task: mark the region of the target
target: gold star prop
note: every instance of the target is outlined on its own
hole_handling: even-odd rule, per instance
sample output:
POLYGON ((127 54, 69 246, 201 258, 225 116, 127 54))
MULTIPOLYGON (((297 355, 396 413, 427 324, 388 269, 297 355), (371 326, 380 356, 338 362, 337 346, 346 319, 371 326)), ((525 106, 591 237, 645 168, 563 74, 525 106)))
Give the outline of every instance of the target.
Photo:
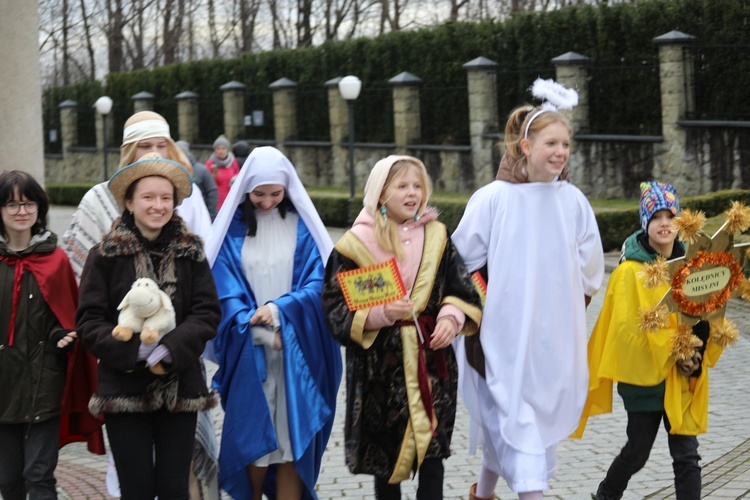
POLYGON ((673 356, 677 359, 688 359, 696 346, 690 327, 702 319, 711 323, 711 340, 724 347, 735 341, 738 335, 736 326, 725 319, 727 301, 734 296, 739 296, 746 300, 750 299, 750 284, 744 276, 743 269, 750 243, 734 244, 735 233, 743 232, 750 227, 750 209, 740 202, 733 202, 726 214, 726 222, 710 237, 702 230, 706 219, 703 213, 685 209, 672 222, 677 231, 679 238, 687 243, 686 256, 668 261, 658 259, 644 269, 640 277, 645 280, 645 285, 652 288, 668 280, 671 286, 654 309, 642 311, 642 329, 649 332, 668 325, 668 312, 679 312, 679 325, 674 335, 673 356))

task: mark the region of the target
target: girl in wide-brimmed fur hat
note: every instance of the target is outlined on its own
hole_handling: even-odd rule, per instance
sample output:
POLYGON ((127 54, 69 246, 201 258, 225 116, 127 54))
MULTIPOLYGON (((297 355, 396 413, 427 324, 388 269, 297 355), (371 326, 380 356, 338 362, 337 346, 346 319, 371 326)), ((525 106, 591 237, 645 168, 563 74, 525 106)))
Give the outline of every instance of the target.
POLYGON ((197 414, 216 405, 216 397, 209 394, 203 377, 200 356, 207 341, 214 336, 221 315, 215 287, 200 238, 191 232, 173 209, 192 192, 191 176, 181 163, 162 158, 159 153, 148 153, 139 160, 118 170, 109 182, 109 188, 122 212, 103 241, 91 249, 82 274, 76 326, 85 346, 99 359, 99 387, 89 404, 91 413, 104 416, 123 498, 187 498, 197 414), (118 306, 137 278, 152 278, 171 299, 175 310, 177 326, 154 344, 144 344, 137 335, 127 342, 116 340, 111 333, 117 323, 118 306))

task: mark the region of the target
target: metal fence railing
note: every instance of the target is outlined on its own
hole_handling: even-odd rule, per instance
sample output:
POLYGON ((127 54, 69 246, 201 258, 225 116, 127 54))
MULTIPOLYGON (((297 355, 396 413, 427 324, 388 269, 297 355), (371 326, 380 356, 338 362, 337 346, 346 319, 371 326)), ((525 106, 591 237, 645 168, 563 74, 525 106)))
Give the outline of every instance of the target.
POLYGON ((421 132, 422 138, 421 143, 431 145, 470 145, 468 89, 465 85, 450 87, 424 86, 420 93, 421 132))
POLYGON ((511 71, 498 71, 497 76, 499 129, 503 133, 507 119, 511 112, 519 106, 526 104, 539 104, 533 101, 529 88, 537 78, 545 78, 543 79, 555 78, 555 69, 552 67, 538 67, 534 68, 528 68, 511 71))
POLYGON ((391 87, 363 87, 360 94, 355 103, 355 142, 390 143, 394 141, 393 100, 391 87))
POLYGON ((687 119, 700 120, 749 121, 750 117, 750 86, 748 82, 750 75, 750 46, 746 45, 694 45, 683 48, 684 61, 692 61, 693 72, 687 71, 685 84, 688 85, 693 81, 695 101, 693 106, 687 105, 688 112, 687 119))
POLYGON ((589 67, 589 113, 590 133, 595 134, 641 135, 660 135, 661 129, 660 88, 658 59, 656 55, 633 56, 621 61, 593 65, 589 67))
MULTIPOLYGON (((588 66, 589 116, 589 134, 609 134, 643 136, 656 136, 662 132, 658 51, 644 54, 634 54, 612 61, 594 61, 588 66)), ((690 45, 683 49, 686 72, 685 87, 694 97, 686 106, 686 120, 750 121, 750 45, 690 45)), ((466 85, 460 82, 424 83, 420 89, 421 145, 462 146, 470 144, 468 92, 466 85)), ((67 91, 53 90, 45 92, 43 115, 45 153, 60 154, 62 141, 59 103, 65 99, 78 101, 78 146, 96 147, 96 117, 92 101, 104 91, 93 84, 67 91)), ((390 143, 394 142, 393 87, 382 83, 378 86, 364 86, 355 104, 355 141, 359 143, 390 143)), ((497 107, 500 133, 510 112, 521 104, 533 102, 529 89, 536 77, 555 78, 555 67, 537 62, 525 68, 497 71, 497 107)), ((297 141, 330 141, 328 90, 319 84, 300 84, 297 88, 297 141)), ((246 140, 274 140, 273 93, 269 91, 245 94, 246 140)), ((223 128, 223 101, 218 93, 199 97, 199 144, 212 144, 223 128)), ((173 137, 179 137, 177 101, 171 97, 156 97, 153 109, 164 116, 173 128, 173 137)), ((110 124, 111 147, 119 143, 124 122, 132 111, 131 103, 121 103, 113 109, 110 124)))
POLYGON ((298 85, 296 94, 297 100, 297 125, 298 139, 304 141, 326 141, 330 140, 330 124, 328 102, 328 90, 319 84, 314 85, 298 85))

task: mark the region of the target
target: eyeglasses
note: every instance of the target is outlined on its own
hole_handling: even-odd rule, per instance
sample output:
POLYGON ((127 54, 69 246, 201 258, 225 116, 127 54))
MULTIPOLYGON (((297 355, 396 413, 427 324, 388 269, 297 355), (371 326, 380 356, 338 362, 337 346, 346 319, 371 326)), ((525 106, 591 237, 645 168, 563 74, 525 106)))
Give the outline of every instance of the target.
POLYGON ((12 201, 5 204, 4 206, 10 215, 17 215, 22 207, 25 208, 26 214, 35 214, 38 210, 38 203, 34 201, 29 201, 20 203, 12 201))

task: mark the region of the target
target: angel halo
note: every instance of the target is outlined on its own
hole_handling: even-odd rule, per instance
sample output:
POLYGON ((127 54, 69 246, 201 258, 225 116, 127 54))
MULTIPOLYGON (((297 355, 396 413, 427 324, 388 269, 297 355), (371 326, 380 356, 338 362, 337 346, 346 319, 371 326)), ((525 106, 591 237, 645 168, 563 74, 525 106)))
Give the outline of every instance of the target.
POLYGON ((540 115, 546 112, 552 111, 556 111, 560 109, 569 110, 573 109, 578 103, 578 93, 573 89, 568 89, 563 85, 551 79, 545 80, 541 78, 537 78, 530 89, 533 96, 543 101, 539 109, 528 120, 525 128, 523 137, 527 138, 531 123, 540 115))

